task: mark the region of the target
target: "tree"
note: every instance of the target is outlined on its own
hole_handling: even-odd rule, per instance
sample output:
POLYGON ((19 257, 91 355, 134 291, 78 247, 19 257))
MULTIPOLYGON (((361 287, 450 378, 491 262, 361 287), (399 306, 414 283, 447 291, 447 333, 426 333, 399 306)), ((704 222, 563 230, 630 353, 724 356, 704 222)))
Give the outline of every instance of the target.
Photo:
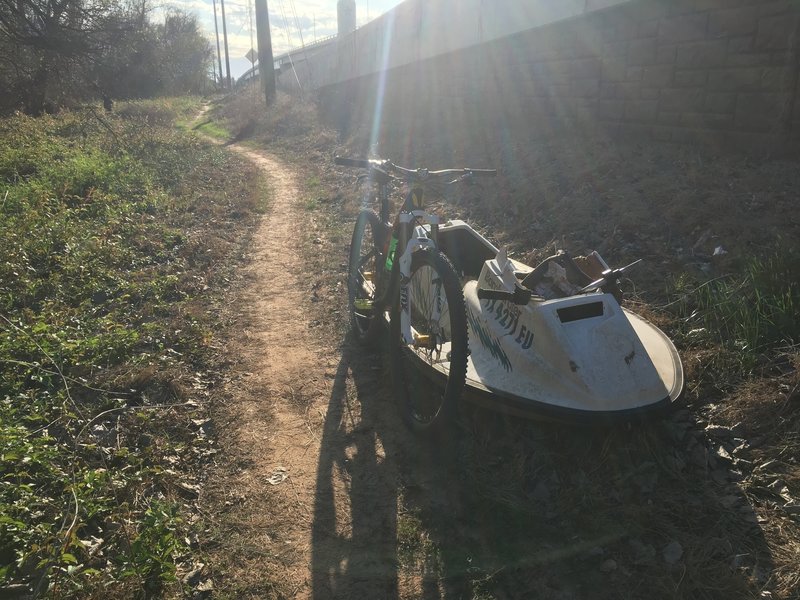
POLYGON ((68 102, 107 95, 115 97, 148 97, 165 93, 176 94, 202 91, 211 58, 210 44, 203 36, 195 17, 180 11, 170 11, 161 25, 151 25, 146 0, 115 1, 111 0, 0 0, 0 82, 0 112, 21 108, 31 114, 37 114, 68 102))
POLYGON ((202 91, 208 75, 208 68, 213 58, 212 48, 209 41, 203 35, 195 16, 181 11, 172 11, 166 15, 164 26, 160 27, 161 45, 163 54, 160 66, 163 72, 164 92, 170 94, 197 93, 202 91))
POLYGON ((3 78, 12 93, 10 101, 22 104, 27 113, 40 114, 50 103, 59 102, 62 97, 69 94, 69 88, 76 88, 81 84, 76 79, 80 67, 97 57, 104 38, 113 37, 117 32, 113 29, 128 26, 124 19, 108 19, 124 12, 126 6, 107 0, 0 0, 0 44, 7 58, 2 67, 3 78))

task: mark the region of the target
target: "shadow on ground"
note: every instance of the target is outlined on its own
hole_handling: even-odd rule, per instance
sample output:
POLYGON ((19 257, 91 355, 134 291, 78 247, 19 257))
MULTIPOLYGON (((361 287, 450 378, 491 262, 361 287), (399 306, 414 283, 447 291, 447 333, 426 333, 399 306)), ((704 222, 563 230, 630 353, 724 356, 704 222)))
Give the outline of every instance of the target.
POLYGON ((390 390, 377 355, 356 347, 348 336, 336 375, 322 437, 314 513, 312 566, 314 598, 419 598, 443 600, 490 598, 751 598, 768 588, 772 562, 754 510, 737 483, 741 476, 734 459, 726 460, 686 409, 660 421, 594 429, 517 420, 476 408, 462 410, 458 436, 447 440, 422 440, 407 431, 395 413, 390 390), (337 494, 348 494, 349 502, 337 500, 337 494))
POLYGON ((364 354, 358 354, 348 339, 344 342, 342 358, 337 368, 321 439, 320 461, 318 466, 312 537, 313 598, 398 598, 396 535, 398 506, 397 452, 392 435, 384 436, 379 413, 386 410, 387 403, 380 398, 383 388, 377 363, 364 354))

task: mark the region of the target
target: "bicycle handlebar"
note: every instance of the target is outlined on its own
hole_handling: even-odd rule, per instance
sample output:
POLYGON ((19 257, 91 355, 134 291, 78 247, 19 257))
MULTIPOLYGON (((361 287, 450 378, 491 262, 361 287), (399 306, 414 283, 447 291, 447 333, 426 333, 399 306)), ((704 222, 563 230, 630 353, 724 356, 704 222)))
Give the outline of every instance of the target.
POLYGON ((357 168, 376 168, 388 172, 392 171, 398 174, 405 179, 424 180, 431 176, 435 177, 447 175, 479 176, 484 177, 493 177, 497 175, 497 169, 455 168, 431 171, 427 169, 423 168, 412 169, 396 165, 389 160, 375 159, 360 159, 335 156, 334 163, 338 165, 357 168))
POLYGON ((334 156, 334 163, 338 165, 357 168, 369 168, 375 166, 380 166, 383 161, 378 160, 360 159, 344 157, 334 156))

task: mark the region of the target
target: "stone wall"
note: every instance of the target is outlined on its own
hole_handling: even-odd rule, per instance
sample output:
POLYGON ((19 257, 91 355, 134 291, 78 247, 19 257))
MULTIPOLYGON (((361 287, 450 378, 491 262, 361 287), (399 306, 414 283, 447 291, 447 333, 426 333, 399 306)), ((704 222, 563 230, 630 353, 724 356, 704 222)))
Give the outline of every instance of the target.
POLYGON ((556 134, 565 130, 595 131, 644 139, 710 144, 722 148, 785 150, 800 143, 800 33, 800 3, 789 0, 637 0, 377 73, 325 86, 319 92, 323 109, 340 129, 370 128, 377 137, 391 134, 446 135, 449 128, 470 128, 486 139, 508 136, 517 139, 556 134))

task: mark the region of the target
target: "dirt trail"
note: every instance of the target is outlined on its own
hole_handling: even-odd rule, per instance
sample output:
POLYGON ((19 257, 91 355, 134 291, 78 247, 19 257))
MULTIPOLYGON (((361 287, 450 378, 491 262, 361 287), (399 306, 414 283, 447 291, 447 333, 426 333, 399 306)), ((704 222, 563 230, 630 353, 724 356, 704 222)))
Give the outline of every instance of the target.
MULTIPOLYGON (((396 476, 375 431, 365 400, 379 385, 378 369, 360 356, 353 364, 348 344, 338 348, 336 342, 316 333, 330 328, 315 326, 311 298, 316 264, 303 264, 302 241, 309 233, 310 213, 302 207, 300 184, 291 169, 275 157, 234 146, 235 150, 263 168, 272 195, 269 208, 256 234, 234 310, 237 334, 224 350, 231 362, 232 381, 225 387, 225 403, 217 409, 216 421, 222 453, 207 487, 206 509, 215 512, 221 546, 211 551, 213 561, 226 574, 214 573, 219 586, 236 597, 330 598, 335 597, 389 597, 396 594, 397 584, 394 529, 397 511, 396 476)), ((332 252, 323 239, 320 252, 332 252)))

